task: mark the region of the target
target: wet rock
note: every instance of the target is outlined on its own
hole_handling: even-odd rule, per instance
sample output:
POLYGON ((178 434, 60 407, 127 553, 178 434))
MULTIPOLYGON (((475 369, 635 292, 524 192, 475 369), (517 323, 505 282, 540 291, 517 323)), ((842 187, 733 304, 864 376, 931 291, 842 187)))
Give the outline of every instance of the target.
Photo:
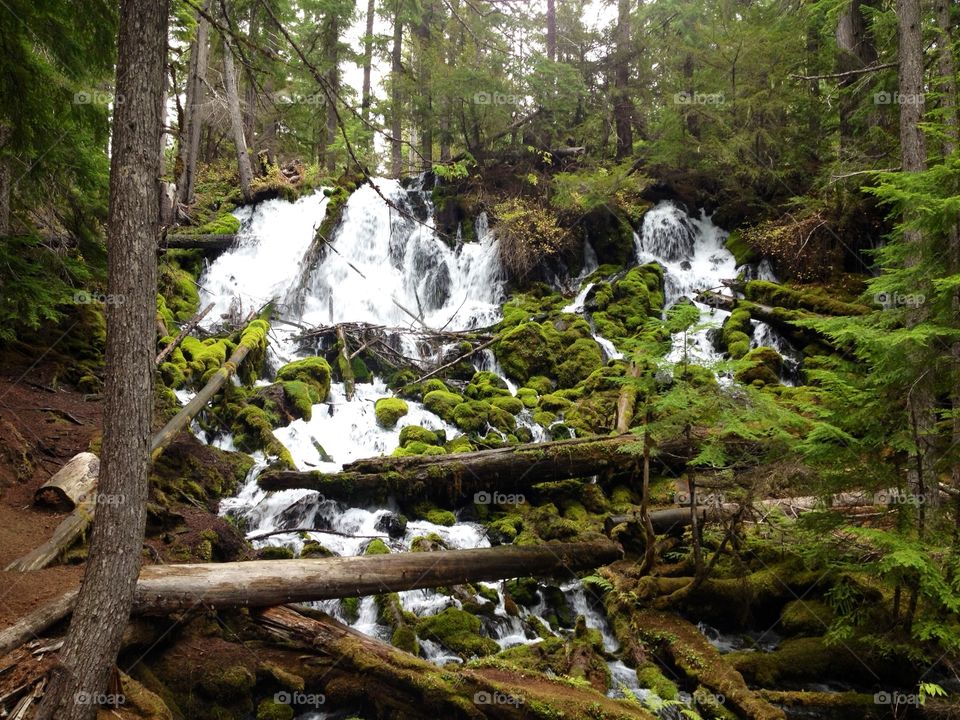
POLYGON ((406 517, 400 514, 388 512, 380 517, 375 524, 376 531, 387 533, 390 538, 396 539, 404 537, 408 521, 406 517))

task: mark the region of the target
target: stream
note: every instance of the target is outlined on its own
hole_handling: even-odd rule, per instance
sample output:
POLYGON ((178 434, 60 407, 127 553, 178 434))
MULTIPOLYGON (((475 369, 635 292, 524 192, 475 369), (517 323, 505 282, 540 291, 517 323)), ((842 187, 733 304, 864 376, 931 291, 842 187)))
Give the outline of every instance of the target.
MULTIPOLYGON (((477 241, 468 243, 443 237, 434 228, 430 192, 418 182, 406 189, 396 180, 374 179, 379 193, 367 183, 351 195, 330 241, 333 246, 312 269, 301 271, 315 231, 324 219, 328 201, 320 191, 291 203, 276 199, 235 212, 242 224, 238 244, 211 263, 200 278, 202 304, 216 304, 204 324, 211 329, 225 316, 240 316, 279 298, 275 317, 305 326, 361 321, 391 327, 411 327, 409 308, 419 309, 428 327, 464 330, 488 326, 500 320, 506 279, 499 263, 497 239, 483 215, 476 219, 477 241), (383 201, 381 194, 406 212, 399 212, 383 201)), ((242 518, 250 535, 288 528, 316 528, 304 536, 340 556, 362 554, 370 539, 355 536, 381 536, 392 551, 409 550, 416 539, 436 534, 451 549, 490 547, 482 524, 461 520, 449 527, 417 519, 397 527, 397 507, 347 507, 306 489, 264 493, 255 481, 269 459, 256 452, 254 466, 237 495, 221 502, 220 513, 242 518)), ((454 438, 461 432, 415 402, 392 430, 381 429, 374 415, 374 401, 392 396, 383 379, 357 384, 354 397, 348 402, 342 385, 333 382, 328 400, 314 407, 311 420, 298 420, 274 431, 301 470, 338 471, 351 460, 390 453, 398 446, 401 428, 416 424, 454 438)), ((635 241, 637 262, 659 262, 665 269, 666 306, 707 289, 731 293, 720 281, 737 277, 735 257, 723 246, 727 235, 706 216, 692 217, 672 203, 662 202, 647 212, 635 241)), ((571 633, 545 603, 548 595, 602 634, 605 649, 614 657, 618 648, 598 601, 576 580, 560 584, 550 594, 542 582, 539 602, 512 615, 507 611, 502 582, 477 585, 497 597, 494 611, 481 617, 484 633, 504 648, 539 641, 531 619, 536 618, 553 634, 571 633)), ((722 360, 711 339, 728 313, 699 303, 700 321, 690 332, 675 333, 667 362, 688 361, 710 367, 722 360)), ((365 634, 390 642, 390 628, 378 623, 374 597, 365 597, 354 610, 339 600, 319 602, 316 606, 365 634)), ((307 356, 294 340, 300 328, 275 321, 270 334, 267 377, 287 362, 307 356)), ((460 598, 427 589, 399 593, 402 608, 420 617, 461 605, 460 598)), ((609 661, 614 698, 629 692, 642 701, 652 692, 639 687, 635 671, 619 660, 609 661)), ((584 276, 567 283, 578 294, 564 310, 590 317, 585 307, 592 285, 584 276)), ((306 540, 301 532, 290 532, 255 541, 254 546, 286 546, 298 555, 306 540)), ((438 644, 422 637, 419 654, 436 664, 462 661, 438 644)), ((757 326, 753 342, 773 345, 787 356, 790 350, 771 328, 757 326)), ((418 343, 403 334, 403 353, 428 363, 439 357, 424 357, 418 343)), ((329 708, 299 716, 304 720, 346 717, 347 708, 329 708)), ((475 367, 501 373, 491 352, 474 355, 475 367)), ((595 334, 607 360, 623 357, 611 341, 595 334)), ((195 427, 201 440, 234 450, 230 436, 207 437, 195 427)), ((546 438, 544 429, 521 417, 537 441, 546 438)), ((596 258, 587 244, 585 276, 596 267, 596 258)), ((770 274, 767 268, 749 268, 751 275, 770 274)))

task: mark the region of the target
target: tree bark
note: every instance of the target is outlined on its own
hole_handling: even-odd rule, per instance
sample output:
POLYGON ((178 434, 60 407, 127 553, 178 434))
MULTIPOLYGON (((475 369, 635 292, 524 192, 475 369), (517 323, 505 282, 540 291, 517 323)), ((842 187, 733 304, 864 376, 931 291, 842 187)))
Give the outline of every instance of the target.
POLYGON ((0 124, 0 238, 10 235, 11 228, 10 224, 11 216, 11 193, 12 187, 10 167, 5 147, 10 135, 9 129, 0 124))
MULTIPOLYGON (((838 51, 837 69, 840 74, 858 70, 875 65, 877 61, 877 53, 865 19, 864 9, 872 3, 859 0, 851 0, 844 7, 839 15, 835 34, 838 51)), ((864 98, 864 92, 858 75, 850 74, 840 78, 838 83, 840 96, 838 109, 841 152, 849 152, 858 135, 865 128, 858 128, 854 117, 864 98)))
POLYGON ((617 138, 616 157, 620 159, 627 157, 632 153, 633 141, 633 116, 635 111, 632 99, 629 94, 629 77, 630 73, 629 58, 631 0, 618 0, 618 19, 616 29, 616 47, 617 61, 614 72, 614 120, 617 138))
POLYGON ((391 172, 394 177, 400 177, 403 170, 402 145, 402 124, 401 120, 402 106, 402 97, 401 86, 403 70, 402 63, 402 39, 403 29, 402 16, 403 0, 396 0, 396 5, 394 18, 391 57, 391 172))
POLYGON ((551 61, 556 61, 557 39, 557 24, 555 0, 547 0, 546 25, 547 25, 546 42, 547 57, 551 61))
POLYGON ((223 83, 226 95, 228 111, 238 164, 238 173, 241 192, 244 199, 248 203, 252 201, 251 184, 253 177, 252 169, 243 127, 243 118, 241 113, 234 62, 232 51, 225 36, 223 42, 223 66, 224 72, 223 83))
MULTIPOLYGON (((438 456, 381 457, 358 460, 345 466, 341 473, 284 471, 266 472, 257 481, 265 491, 298 488, 317 490, 329 498, 352 502, 372 502, 392 496, 403 502, 425 499, 448 505, 471 499, 477 493, 521 493, 540 483, 593 475, 609 471, 627 472, 636 462, 638 457, 622 449, 638 443, 637 435, 623 435, 590 437, 438 456)), ((688 455, 691 449, 685 440, 658 447, 664 455, 672 457, 688 455)))
POLYGON ((108 227, 108 292, 126 302, 108 304, 103 448, 99 482, 100 493, 116 501, 104 503, 92 534, 89 557, 74 616, 57 665, 51 672, 50 685, 36 716, 41 720, 91 720, 97 705, 76 702, 80 691, 92 696, 102 693, 117 654, 135 590, 145 526, 148 487, 149 443, 153 407, 154 339, 153 330, 156 312, 156 248, 158 228, 160 180, 159 165, 163 110, 163 75, 166 57, 169 4, 164 0, 122 0, 120 14, 116 91, 125 101, 114 108, 108 227))
POLYGON ((339 33, 340 29, 338 17, 332 13, 328 21, 327 36, 327 84, 331 90, 326 107, 326 119, 325 144, 324 151, 326 168, 330 173, 334 173, 336 169, 336 157, 332 150, 332 146, 336 140, 339 126, 339 119, 336 104, 340 84, 339 65, 339 33))
POLYGON ((361 116, 365 122, 369 120, 372 101, 371 80, 373 45, 373 37, 375 14, 375 0, 368 0, 366 11, 366 20, 364 41, 363 72, 361 103, 361 116))
POLYGON ((180 175, 178 179, 176 200, 179 205, 188 205, 192 198, 194 190, 202 124, 202 106, 205 90, 204 79, 206 74, 209 49, 208 36, 209 30, 208 14, 212 0, 205 0, 197 19, 197 34, 191 46, 188 78, 186 84, 186 104, 184 116, 184 126, 180 128, 179 141, 180 175))
POLYGON ((229 249, 236 240, 236 235, 230 234, 207 234, 201 235, 179 234, 167 234, 158 246, 159 251, 170 248, 183 249, 202 249, 210 251, 219 251, 229 249))

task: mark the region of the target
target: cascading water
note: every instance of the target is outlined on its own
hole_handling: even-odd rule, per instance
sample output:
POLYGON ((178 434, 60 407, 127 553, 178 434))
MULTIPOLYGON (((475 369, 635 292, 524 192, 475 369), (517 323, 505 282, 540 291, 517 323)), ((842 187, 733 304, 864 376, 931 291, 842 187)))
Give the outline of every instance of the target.
MULTIPOLYGON (((242 224, 239 245, 216 259, 200 278, 202 301, 216 303, 207 325, 215 325, 222 316, 237 317, 272 300, 279 301, 274 315, 303 327, 345 322, 364 322, 389 327, 415 327, 414 314, 427 326, 454 330, 487 326, 499 320, 504 293, 496 239, 482 214, 476 221, 478 242, 448 241, 435 231, 429 193, 418 186, 406 190, 395 180, 376 179, 351 194, 329 245, 318 254, 313 235, 324 219, 327 201, 320 192, 291 204, 274 200, 236 213, 242 224)), ((347 508, 306 489, 267 493, 258 488, 256 477, 268 464, 262 453, 254 454, 255 465, 239 495, 222 501, 220 513, 243 517, 251 536, 285 529, 313 528, 311 532, 282 533, 254 541, 255 545, 284 545, 299 553, 308 539, 339 555, 361 555, 372 537, 380 537, 393 550, 409 550, 415 538, 436 535, 451 549, 490 546, 482 525, 460 521, 450 527, 414 520, 399 528, 397 507, 347 508)), ((357 384, 354 397, 348 402, 341 384, 333 384, 327 401, 314 407, 310 420, 297 420, 274 432, 301 470, 335 471, 354 459, 390 453, 397 445, 401 427, 416 424, 454 437, 460 432, 415 402, 393 430, 385 430, 376 424, 374 402, 391 394, 382 380, 357 384)), ((495 608, 483 617, 483 631, 504 648, 540 639, 529 619, 546 611, 543 605, 508 613, 501 583, 490 587, 499 594, 495 608)), ((389 640, 388 628, 379 624, 374 600, 366 597, 353 617, 346 616, 339 601, 326 601, 317 605, 360 631, 389 640)), ((426 589, 399 593, 403 609, 421 617, 462 605, 458 598, 426 589)), ((559 588, 568 605, 602 633, 610 651, 617 646, 601 613, 592 607, 578 581, 559 588)), ((304 355, 294 338, 299 331, 296 326, 274 323, 268 356, 274 368, 304 355)), ((420 654, 437 663, 460 661, 432 639, 421 637, 420 654)), ((476 354, 475 367, 503 374, 492 352, 476 354)), ((545 439, 545 431, 524 411, 517 420, 530 428, 535 441, 545 439)), ((405 339, 403 353, 422 360, 423 347, 405 339)), ((596 255, 586 251, 585 267, 596 268, 596 255)), ((215 438, 214 443, 232 449, 230 437, 215 438)), ((612 670, 626 677, 628 668, 611 665, 612 670)), ((555 633, 564 632, 542 619, 541 624, 555 633)), ((635 679, 626 685, 642 696, 635 679)), ((609 342, 609 355, 619 355, 609 342)))

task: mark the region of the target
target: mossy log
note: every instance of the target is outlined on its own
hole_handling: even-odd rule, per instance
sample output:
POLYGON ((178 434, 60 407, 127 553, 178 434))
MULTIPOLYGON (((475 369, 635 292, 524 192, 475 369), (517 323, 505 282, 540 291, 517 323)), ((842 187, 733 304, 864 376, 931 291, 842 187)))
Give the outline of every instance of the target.
POLYGON ((98 476, 100 461, 94 453, 84 452, 76 455, 49 478, 34 494, 34 503, 66 511, 72 511, 95 487, 98 476))
POLYGON ((713 307, 728 311, 738 308, 745 309, 749 312, 752 319, 765 322, 796 345, 803 346, 815 341, 822 341, 826 338, 813 330, 799 327, 793 323, 797 319, 814 319, 822 316, 808 310, 779 308, 749 301, 733 298, 709 290, 698 293, 697 300, 713 307))
MULTIPOLYGON (((618 560, 623 555, 620 546, 609 542, 549 543, 537 546, 487 548, 420 553, 414 552, 364 556, 290 560, 269 560, 223 563, 156 565, 143 568, 137 586, 132 613, 137 614, 164 614, 199 607, 269 607, 291 602, 353 597, 527 576, 566 576, 576 571, 596 568, 618 560)), ((0 655, 63 619, 72 611, 75 592, 71 592, 45 605, 0 633, 0 655)))
MULTIPOLYGON (((156 460, 163 451, 206 405, 209 401, 224 385, 251 351, 264 346, 267 327, 266 321, 261 319, 252 321, 242 334, 240 343, 225 364, 211 375, 203 389, 185 406, 151 439, 151 459, 156 460)), ((57 526, 52 537, 26 555, 11 562, 4 570, 10 571, 27 571, 48 567, 80 538, 93 521, 96 497, 90 489, 89 499, 84 501, 57 526)))
MULTIPOLYGON (((453 504, 472 499, 477 492, 522 493, 541 483, 595 475, 608 472, 629 472, 637 462, 637 457, 625 449, 638 442, 636 435, 624 434, 613 436, 598 436, 445 455, 395 456, 361 459, 348 464, 338 473, 283 471, 263 473, 257 481, 264 490, 280 490, 296 488, 317 490, 326 497, 351 502, 374 502, 392 495, 402 502, 427 499, 439 504, 453 504)), ((662 454, 669 457, 688 456, 691 445, 685 440, 659 448, 662 454)))
POLYGON ((181 344, 184 339, 203 319, 210 311, 214 307, 214 303, 210 303, 201 311, 182 326, 180 331, 171 343, 158 353, 155 362, 157 366, 161 365, 166 359, 181 344))
POLYGON ((168 234, 158 247, 161 252, 167 249, 202 249, 208 251, 222 251, 230 248, 236 240, 236 234, 168 234))
POLYGON ((602 717, 611 720, 634 718, 652 720, 654 716, 637 705, 608 698, 591 688, 574 686, 559 679, 549 679, 534 673, 522 673, 504 668, 440 668, 420 658, 362 634, 324 614, 312 613, 308 617, 288 607, 275 607, 259 613, 256 619, 268 632, 287 643, 307 648, 321 658, 327 658, 331 666, 324 674, 324 690, 327 696, 344 703, 357 702, 374 706, 379 717, 419 717, 517 719, 521 718, 602 717))

